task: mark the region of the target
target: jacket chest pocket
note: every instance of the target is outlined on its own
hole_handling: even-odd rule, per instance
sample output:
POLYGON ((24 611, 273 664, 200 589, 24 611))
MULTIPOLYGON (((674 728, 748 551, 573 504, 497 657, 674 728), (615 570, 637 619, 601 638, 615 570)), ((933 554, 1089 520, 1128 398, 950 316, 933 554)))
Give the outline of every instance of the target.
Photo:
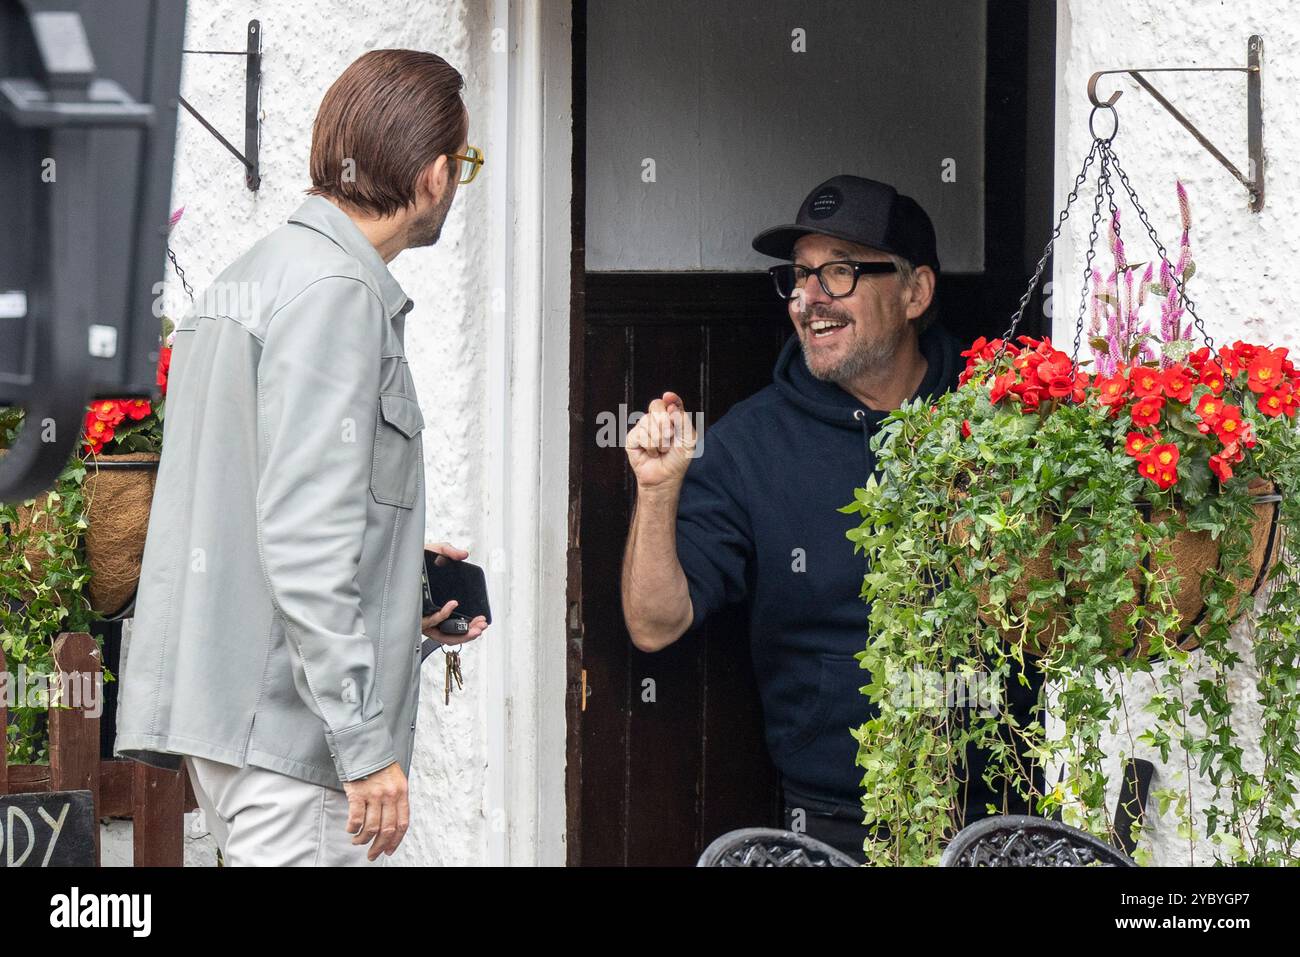
POLYGON ((371 481, 371 493, 376 502, 404 508, 413 508, 419 493, 418 468, 423 446, 419 434, 425 425, 418 402, 406 395, 394 392, 382 392, 380 396, 380 403, 376 426, 371 481))

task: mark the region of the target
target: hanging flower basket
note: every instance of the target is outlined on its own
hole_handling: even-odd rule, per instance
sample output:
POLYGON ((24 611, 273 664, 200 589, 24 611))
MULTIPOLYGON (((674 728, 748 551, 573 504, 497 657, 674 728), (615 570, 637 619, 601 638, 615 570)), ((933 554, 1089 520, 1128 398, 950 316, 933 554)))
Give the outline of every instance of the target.
MULTIPOLYGON (((160 454, 155 451, 98 455, 88 458, 83 486, 86 527, 84 533, 85 562, 91 573, 85 589, 92 610, 111 620, 129 615, 138 584, 149 517, 160 454)), ((39 532, 51 529, 52 518, 43 495, 31 504, 17 504, 14 533, 39 532)), ((33 537, 24 552, 36 579, 44 579, 46 554, 33 537)))
POLYGON ((86 412, 84 434, 87 473, 84 483, 87 527, 85 537, 86 562, 91 571, 87 592, 93 610, 113 619, 131 614, 139 578, 161 451, 167 386, 170 369, 172 323, 164 317, 163 336, 155 379, 162 397, 156 402, 144 399, 99 399, 86 412))
MULTIPOLYGON (((1220 545, 1208 531, 1182 530, 1170 539, 1171 567, 1179 583, 1172 600, 1182 626, 1173 643, 1183 652, 1197 649, 1196 627, 1204 620, 1205 604, 1202 583, 1206 571, 1221 566, 1220 545)), ((1280 537, 1279 508, 1281 498, 1274 483, 1265 479, 1254 479, 1247 487, 1256 516, 1251 527, 1251 545, 1245 575, 1233 580, 1236 590, 1227 609, 1233 619, 1241 612, 1242 598, 1256 595, 1277 552, 1280 537)), ((1123 658, 1158 657, 1151 649, 1152 630, 1142 619, 1130 631, 1126 622, 1143 603, 1145 587, 1142 575, 1151 571, 1149 561, 1140 569, 1136 568, 1128 575, 1137 599, 1120 606, 1110 615, 1110 632, 1113 637, 1106 654, 1123 658)), ((1037 626, 1023 637, 1024 650, 1033 657, 1049 654, 1053 643, 1070 629, 1066 598, 1040 602, 1037 626)), ((1005 599, 1008 607, 1024 608, 1031 582, 1063 581, 1063 574, 1054 564, 1050 544, 1025 562, 1024 576, 1005 599)), ((1181 508, 1154 513, 1151 502, 1135 502, 1134 507, 1148 524, 1171 522, 1186 529, 1188 514, 1181 508)), ((984 615, 983 623, 998 629, 1003 641, 1014 642, 1022 640, 1020 633, 984 615)), ((969 541, 971 520, 960 520, 953 525, 953 542, 961 544, 969 541)), ((1045 536, 1054 537, 1057 521, 1045 516, 1038 531, 1045 536)), ((975 585, 982 605, 990 602, 987 586, 975 585)), ((1077 563, 1081 557, 1078 546, 1068 546, 1068 559, 1077 563)), ((960 574, 963 564, 959 557, 954 563, 960 574)))
POLYGON ((1095 138, 1033 277, 1004 336, 972 344, 958 388, 931 402, 911 401, 886 417, 874 441, 878 471, 842 511, 862 518, 847 535, 869 558, 861 595, 871 604, 868 641, 860 659, 875 714, 856 730, 865 823, 890 835, 865 847, 870 863, 935 864, 947 840, 965 824, 960 796, 970 746, 987 753, 984 782, 1027 802, 1031 814, 1055 815, 1113 841, 1108 813, 1103 727, 1122 740, 1130 714, 1118 676, 1143 671, 1152 725, 1126 736, 1167 759, 1175 747, 1188 749, 1186 780, 1154 795, 1188 834, 1203 833, 1220 860, 1274 863, 1300 857, 1293 780, 1300 771, 1300 582, 1287 546, 1300 514, 1292 493, 1300 479, 1300 375, 1284 346, 1214 343, 1186 290, 1195 269, 1190 250, 1190 206, 1179 183, 1183 237, 1175 257, 1161 243, 1107 138, 1095 138), (1016 332, 1072 205, 1096 162, 1096 194, 1072 351, 1016 332), (1035 669, 1050 681, 1054 733, 1048 738, 1047 697, 1040 697, 1030 718, 969 700, 934 704, 923 696, 928 676, 966 688, 996 688, 1006 702, 1006 682, 1020 669, 1035 669), (1259 773, 1244 767, 1232 709, 1241 692, 1227 684, 1246 663, 1259 669, 1250 713, 1264 716, 1259 773), (1156 254, 1149 262, 1134 261, 1125 248, 1112 175, 1121 183, 1156 254), (1248 663, 1231 643, 1230 627, 1247 612, 1255 614, 1248 663), (1209 801, 1189 799, 1193 772, 1229 794, 1209 801), (1033 764, 1061 771, 1058 783, 1035 783, 1033 764), (1113 268, 1099 268, 1098 246, 1108 246, 1113 268), (970 719, 954 719, 953 708, 973 708, 970 719), (1267 585, 1264 607, 1250 600, 1267 585))
POLYGON ((144 546, 160 457, 159 453, 142 452, 96 456, 88 465, 84 484, 88 527, 85 536, 86 561, 91 570, 88 591, 92 609, 111 618, 119 617, 132 606, 139 580, 144 546))
MULTIPOLYGON (((1281 492, 1272 478, 1259 472, 1265 455, 1254 455, 1262 433, 1290 431, 1300 403, 1300 377, 1285 351, 1238 343, 1213 355, 1207 346, 1188 352, 1185 362, 1116 362, 1111 375, 1091 376, 1049 342, 1021 336, 1017 345, 979 340, 964 354, 969 360, 955 401, 963 410, 955 443, 944 449, 942 460, 958 468, 949 475, 955 507, 943 532, 953 549, 952 573, 972 582, 982 622, 1030 655, 1041 656, 1079 624, 1070 616, 1093 582, 1077 570, 1087 563, 1088 526, 1073 517, 1094 504, 1079 487, 1102 472, 1054 475, 1062 459, 1086 446, 1113 459, 1116 487, 1126 487, 1135 539, 1124 551, 1135 558, 1124 572, 1132 599, 1114 603, 1104 624, 1101 648, 1107 656, 1133 658, 1198 647, 1210 572, 1223 577, 1233 586, 1221 604, 1231 622, 1261 586, 1279 548, 1281 492), (1217 498, 1228 483, 1244 489, 1252 512, 1240 515, 1250 543, 1233 568, 1226 568, 1220 536, 1186 504, 1217 498), (1008 523, 1019 523, 1024 534, 1008 554, 991 547, 993 529, 1005 532, 1008 523), (1150 615, 1151 577, 1160 574, 1167 592, 1162 615, 1150 615), (974 488, 997 489, 996 495, 974 493, 974 488), (986 436, 998 433, 996 452, 986 436)), ((929 425, 942 439, 944 411, 934 406, 929 425)), ((1142 345, 1122 347, 1137 361, 1142 345)))
MULTIPOLYGON (((156 402, 143 398, 95 400, 86 410, 79 461, 86 468, 82 488, 84 504, 84 555, 89 574, 84 594, 94 612, 111 620, 126 617, 133 611, 161 451, 166 390, 170 366, 172 322, 165 318, 156 381, 163 397, 156 402)), ((23 555, 32 568, 34 581, 46 579, 46 554, 38 536, 54 528, 45 495, 15 506, 14 533, 36 532, 35 536, 27 537, 23 555)), ((18 587, 16 594, 24 603, 33 600, 32 590, 18 587)))
MULTIPOLYGON (((1233 479, 1233 470, 1259 442, 1256 433, 1274 419, 1291 420, 1297 412, 1297 373, 1285 352, 1238 343, 1213 357, 1206 346, 1193 351, 1185 363, 1115 363, 1113 375, 1090 377, 1048 342, 1022 337, 1020 347, 979 341, 968 352, 962 388, 980 393, 972 418, 962 419, 962 439, 981 448, 976 433, 1006 428, 1004 406, 1045 426, 1061 403, 1106 408, 1105 420, 1063 426, 1128 458, 1144 481, 1132 482, 1133 526, 1140 529, 1169 529, 1163 571, 1173 583, 1169 603, 1177 618, 1162 630, 1142 609, 1147 603, 1148 579, 1154 571, 1151 549, 1136 549, 1141 558, 1127 574, 1134 600, 1116 605, 1109 617, 1105 652, 1111 656, 1145 657, 1169 645, 1188 652, 1198 646, 1197 630, 1204 620, 1206 575, 1210 570, 1229 577, 1233 588, 1224 605, 1230 621, 1261 586, 1279 545, 1281 493, 1270 477, 1254 473, 1245 484, 1253 512, 1249 519, 1249 545, 1244 564, 1231 573, 1225 568, 1219 538, 1187 512, 1184 493, 1203 500, 1233 479), (1272 381, 1252 393, 1257 371, 1272 381)), ((1081 534, 1063 519, 1071 513, 1069 487, 1033 515, 1041 547, 1026 553, 1009 590, 996 603, 972 562, 959 553, 953 557, 956 574, 974 576, 984 622, 1032 655, 1043 656, 1071 627, 1069 608, 1089 586, 1087 575, 1069 579, 1068 569, 1083 562, 1081 534)), ((1016 481, 1015 470, 974 465, 956 480, 961 484, 990 483, 998 489, 1016 481)), ((976 523, 1001 520, 976 514, 954 519, 950 541, 977 551, 983 540, 972 530, 976 523)), ((1008 560, 996 558, 991 562, 998 576, 1007 576, 1008 560)), ((1001 492, 997 507, 1000 513, 1011 500, 1012 492, 1001 492)), ((953 499, 963 503, 971 497, 958 488, 953 499)), ((1030 445, 1038 428, 1031 423, 1030 445)))

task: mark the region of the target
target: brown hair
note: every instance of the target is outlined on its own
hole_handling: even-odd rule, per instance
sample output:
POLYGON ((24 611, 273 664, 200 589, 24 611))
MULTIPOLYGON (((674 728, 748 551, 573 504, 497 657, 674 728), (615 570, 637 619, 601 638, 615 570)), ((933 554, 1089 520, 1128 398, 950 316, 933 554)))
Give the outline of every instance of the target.
MULTIPOLYGON (((331 198, 379 217, 391 215, 414 203, 416 180, 423 169, 441 155, 457 153, 467 133, 468 118, 460 93, 464 83, 461 74, 436 54, 411 50, 389 49, 369 51, 357 59, 334 81, 322 100, 314 123, 310 159, 311 187, 306 192, 331 198)), ((458 163, 450 162, 449 177, 458 175, 458 163)))

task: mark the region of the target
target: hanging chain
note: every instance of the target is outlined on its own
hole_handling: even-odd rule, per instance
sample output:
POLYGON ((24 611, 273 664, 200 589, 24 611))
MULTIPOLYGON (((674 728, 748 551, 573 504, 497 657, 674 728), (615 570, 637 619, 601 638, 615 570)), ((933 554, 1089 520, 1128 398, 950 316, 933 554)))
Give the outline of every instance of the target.
MULTIPOLYGON (((1115 195, 1110 173, 1115 170, 1113 156, 1108 150, 1106 160, 1107 174, 1104 186, 1107 200, 1107 210, 1110 215, 1110 226, 1114 236, 1114 242, 1116 247, 1122 243, 1122 232, 1118 209, 1115 200, 1115 195)), ((1128 266, 1128 258, 1126 254, 1125 259, 1125 265, 1128 266)), ((1117 280, 1119 264, 1116 260, 1117 280)))
POLYGON ((1080 301, 1072 352, 1072 365, 1077 371, 1082 334, 1088 302, 1089 283, 1094 272, 1093 261, 1095 257, 1101 217, 1102 200, 1109 189, 1109 166, 1107 146, 1108 141, 1099 141, 1100 158, 1093 212, 1090 221, 1090 230, 1080 297, 1080 301))
POLYGON ((1096 270, 1093 264, 1100 235, 1101 215, 1101 201, 1104 194, 1111 218, 1110 222, 1115 228, 1116 236, 1119 236, 1117 213, 1111 176, 1112 164, 1106 143, 1102 145, 1103 155, 1099 173, 1084 273, 1072 352, 1072 362, 1077 372, 1082 335, 1087 315, 1087 308, 1091 299, 1089 295, 1089 285, 1096 270))
POLYGON ((1058 216, 1058 221, 1049 239, 1046 244, 1027 288, 1020 300, 1019 305, 1002 337, 1002 344, 997 353, 999 358, 1013 338, 1029 302, 1043 275, 1047 262, 1051 255, 1055 242, 1059 237, 1066 221, 1069 217, 1070 208, 1077 198, 1079 190, 1086 180, 1089 169, 1099 153, 1100 139, 1094 138, 1092 146, 1086 157, 1071 189, 1067 196, 1065 204, 1058 216))
MULTIPOLYGON (((1058 216, 1057 222, 1031 277, 1028 287, 1021 298, 996 354, 1000 358, 1013 339, 1030 301, 1043 276, 1047 262, 1070 214, 1070 210, 1087 178, 1094 160, 1098 160, 1096 187, 1072 355, 1073 364, 1077 367, 1089 301, 1089 284, 1093 276, 1103 199, 1105 199, 1117 239, 1121 236, 1111 172, 1117 176, 1163 263, 1169 263, 1168 251, 1158 236, 1147 211, 1140 201, 1112 146, 1113 139, 1118 130, 1118 120, 1115 116, 1115 126, 1107 137, 1099 136, 1089 121, 1093 136, 1092 145, 1058 216)), ((1193 318, 1195 327, 1212 354, 1216 351, 1215 342, 1195 308, 1195 304, 1188 294, 1183 280, 1170 268, 1170 277, 1178 291, 1180 303, 1193 318)))
POLYGON ((182 284, 184 290, 192 304, 194 301, 194 292, 192 287, 187 281, 184 270, 180 267, 175 254, 169 244, 166 249, 167 256, 182 284))

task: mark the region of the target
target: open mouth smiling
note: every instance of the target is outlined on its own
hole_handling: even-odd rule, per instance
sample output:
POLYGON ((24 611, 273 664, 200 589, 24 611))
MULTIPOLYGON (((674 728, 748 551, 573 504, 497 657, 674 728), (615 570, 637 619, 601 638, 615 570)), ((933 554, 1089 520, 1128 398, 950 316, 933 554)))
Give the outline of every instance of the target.
POLYGON ((841 329, 850 324, 846 320, 832 319, 819 317, 808 321, 805 325, 814 339, 825 339, 833 336, 841 329))

